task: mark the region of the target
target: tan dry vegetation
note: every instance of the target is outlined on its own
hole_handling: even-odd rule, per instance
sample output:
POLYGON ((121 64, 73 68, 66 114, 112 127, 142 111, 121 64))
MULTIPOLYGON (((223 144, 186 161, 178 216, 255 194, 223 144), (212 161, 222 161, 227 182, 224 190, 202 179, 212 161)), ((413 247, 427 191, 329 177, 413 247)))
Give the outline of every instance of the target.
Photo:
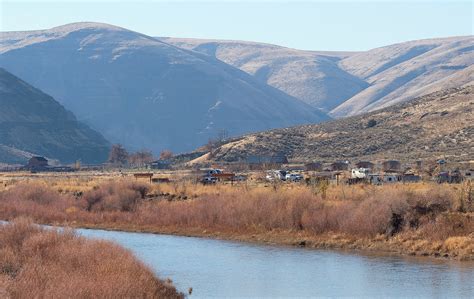
POLYGON ((356 161, 361 160, 373 161, 395 159, 405 162, 420 160, 428 162, 438 159, 446 159, 451 162, 470 161, 474 155, 474 112, 474 85, 461 88, 455 88, 441 91, 420 97, 408 102, 358 116, 339 119, 318 124, 298 126, 254 133, 230 139, 228 143, 214 150, 213 161, 233 162, 244 160, 251 155, 267 156, 285 154, 290 161, 324 161, 328 162, 342 160, 356 161), (375 126, 368 126, 369 121, 375 121, 375 126))
POLYGON ((265 185, 225 185, 205 186, 188 182, 154 185, 123 179, 99 183, 88 191, 81 193, 76 192, 60 193, 40 182, 19 183, 0 194, 0 218, 8 219, 26 215, 41 223, 124 230, 212 237, 238 240, 298 245, 321 248, 339 248, 394 252, 403 254, 441 256, 467 260, 474 260, 474 221, 472 189, 467 183, 463 185, 439 185, 428 183, 375 186, 368 185, 310 186, 297 184, 265 185))
POLYGON ((89 240, 78 236, 71 230, 62 231, 42 228, 25 219, 16 219, 12 223, 0 225, 0 295, 5 298, 139 298, 184 298, 169 282, 162 281, 155 277, 151 270, 139 261, 128 251, 117 245, 110 242, 95 240, 89 240))

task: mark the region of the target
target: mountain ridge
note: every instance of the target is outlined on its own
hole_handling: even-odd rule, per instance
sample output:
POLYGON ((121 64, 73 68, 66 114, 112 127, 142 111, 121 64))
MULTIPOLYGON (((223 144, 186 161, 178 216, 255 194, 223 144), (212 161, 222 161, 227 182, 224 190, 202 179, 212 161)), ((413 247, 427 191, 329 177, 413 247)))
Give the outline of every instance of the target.
POLYGON ((307 103, 320 110, 328 112, 339 103, 344 101, 357 92, 365 88, 367 84, 337 67, 337 62, 344 57, 356 54, 357 52, 306 51, 288 48, 276 45, 242 41, 185 39, 175 38, 159 38, 163 41, 187 49, 202 53, 223 61, 254 76, 259 80, 277 88, 307 103))
POLYGON ((474 36, 457 36, 456 37, 434 38, 409 41, 381 47, 366 51, 354 52, 308 51, 287 48, 275 45, 251 42, 163 37, 159 39, 177 46, 207 54, 241 69, 267 83, 337 118, 369 112, 395 103, 409 100, 419 96, 443 89, 469 85, 473 82, 471 69, 474 59, 474 36), (457 80, 444 80, 450 76, 457 77, 457 80), (415 68, 411 65, 416 63, 419 67, 415 68))
POLYGON ((469 36, 419 40, 396 44, 371 50, 367 52, 357 54, 340 62, 341 66, 349 72, 366 80, 371 85, 331 111, 330 115, 337 117, 353 115, 371 111, 396 103, 401 102, 432 92, 448 88, 463 86, 472 84, 472 72, 470 71, 462 78, 458 78, 457 82, 448 83, 443 81, 446 77, 460 73, 471 68, 474 63, 474 36, 469 36), (388 55, 391 59, 384 58, 388 55))
POLYGON ((304 123, 311 123, 329 119, 327 115, 229 65, 205 55, 176 47, 151 37, 122 28, 103 24, 96 27, 94 23, 81 23, 57 27, 50 30, 36 31, 32 34, 12 32, 1 36, 0 65, 51 94, 82 120, 101 132, 111 141, 122 143, 131 149, 149 148, 157 153, 162 150, 185 151, 206 143, 209 138, 214 138, 221 129, 234 136, 249 132, 304 123))
POLYGON ((0 67, 0 104, 3 108, 0 112, 0 152, 1 162, 7 163, 23 163, 33 155, 39 155, 59 160, 64 163, 71 163, 81 159, 84 163, 98 163, 106 160, 110 144, 98 133, 78 121, 72 113, 68 111, 51 97, 16 77, 0 67))

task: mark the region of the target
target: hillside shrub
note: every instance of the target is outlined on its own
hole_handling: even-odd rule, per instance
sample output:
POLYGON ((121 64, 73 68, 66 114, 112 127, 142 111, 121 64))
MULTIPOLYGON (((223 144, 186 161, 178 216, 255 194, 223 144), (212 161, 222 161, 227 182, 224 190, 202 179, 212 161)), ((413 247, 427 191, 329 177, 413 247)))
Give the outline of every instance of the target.
POLYGON ((367 128, 371 128, 377 125, 377 121, 374 119, 370 119, 367 124, 367 128))

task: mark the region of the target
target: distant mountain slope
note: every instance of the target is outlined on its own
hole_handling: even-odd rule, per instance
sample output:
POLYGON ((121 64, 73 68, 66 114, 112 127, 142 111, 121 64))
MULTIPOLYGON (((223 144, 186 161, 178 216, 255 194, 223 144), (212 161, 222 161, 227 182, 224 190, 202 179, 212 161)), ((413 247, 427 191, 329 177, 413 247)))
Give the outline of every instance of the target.
POLYGON ((132 149, 147 148, 157 153, 164 149, 179 151, 189 150, 205 143, 224 128, 231 135, 307 123, 315 123, 329 118, 325 114, 231 66, 205 55, 181 49, 142 34, 106 24, 92 23, 75 23, 47 30, 24 32, 3 32, 0 39, 0 65, 50 94, 83 120, 102 133, 112 142, 120 142, 132 149))
POLYGON ((157 38, 166 42, 182 48, 189 49, 209 55, 240 69, 254 76, 261 81, 265 82, 311 105, 324 111, 329 111, 353 96, 368 86, 366 82, 350 74, 339 67, 338 63, 341 59, 352 56, 355 52, 321 52, 297 50, 274 45, 251 42, 220 40, 209 40, 174 38, 157 38))
POLYGON ((160 39, 180 47, 208 54, 241 69, 263 81, 324 111, 330 111, 332 117, 341 117, 359 114, 388 106, 439 90, 473 84, 474 46, 474 36, 445 38, 411 41, 357 53, 345 52, 323 52, 303 51, 265 44, 248 42, 170 38, 160 39))
POLYGON ((399 104, 367 114, 332 121, 316 125, 309 125, 275 130, 248 135, 233 140, 217 149, 214 154, 216 160, 225 161, 235 161, 242 160, 251 155, 268 155, 283 154, 288 155, 290 159, 301 161, 324 161, 370 159, 396 159, 405 160, 447 158, 451 160, 466 161, 472 160, 474 156, 474 86, 450 89, 430 94, 405 103, 399 104), (377 122, 373 127, 368 125, 370 120, 377 122))
POLYGON ((3 166, 10 165, 24 165, 26 161, 28 161, 31 157, 35 156, 35 154, 25 151, 19 150, 15 148, 7 146, 0 144, 0 170, 3 166))
POLYGON ((331 115, 338 117, 353 115, 375 110, 408 100, 421 95, 448 88, 464 86, 473 84, 474 46, 474 36, 458 37, 412 41, 375 49, 348 57, 340 62, 340 66, 348 72, 368 82, 370 86, 331 111, 331 115))
POLYGON ((42 92, 4 70, 0 67, 0 162, 7 163, 23 163, 33 154, 41 155, 56 159, 66 163, 74 162, 79 159, 86 163, 96 163, 105 161, 107 157, 109 146, 108 142, 98 133, 76 120, 73 114, 65 109, 51 97, 42 92))

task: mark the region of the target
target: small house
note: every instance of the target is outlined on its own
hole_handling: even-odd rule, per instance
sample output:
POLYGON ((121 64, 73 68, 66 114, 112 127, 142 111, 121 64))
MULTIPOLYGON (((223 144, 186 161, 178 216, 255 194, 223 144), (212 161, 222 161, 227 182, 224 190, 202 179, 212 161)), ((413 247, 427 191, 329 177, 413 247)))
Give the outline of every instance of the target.
POLYGON ((344 171, 348 170, 349 163, 346 161, 337 161, 339 162, 335 162, 330 165, 330 169, 333 171, 344 171))
POLYGON ((323 164, 319 162, 313 162, 305 164, 305 170, 308 171, 322 171, 323 169, 323 164))
POLYGON ((375 185, 379 185, 387 183, 395 183, 400 181, 401 180, 401 176, 394 174, 369 174, 368 177, 368 179, 370 183, 375 185))
POLYGON ((389 160, 384 162, 383 161, 382 167, 384 172, 399 172, 401 168, 401 164, 399 161, 395 160, 389 160))
POLYGON ((383 178, 384 183, 395 183, 400 181, 401 180, 401 176, 393 174, 388 174, 390 175, 384 175, 383 178))
POLYGON ((405 183, 412 183, 421 181, 421 176, 417 175, 416 175, 413 173, 404 173, 402 177, 402 181, 405 183))
POLYGON ((26 166, 27 169, 34 170, 39 170, 44 169, 48 167, 48 160, 45 158, 41 156, 35 156, 31 158, 30 158, 27 165, 26 166))

